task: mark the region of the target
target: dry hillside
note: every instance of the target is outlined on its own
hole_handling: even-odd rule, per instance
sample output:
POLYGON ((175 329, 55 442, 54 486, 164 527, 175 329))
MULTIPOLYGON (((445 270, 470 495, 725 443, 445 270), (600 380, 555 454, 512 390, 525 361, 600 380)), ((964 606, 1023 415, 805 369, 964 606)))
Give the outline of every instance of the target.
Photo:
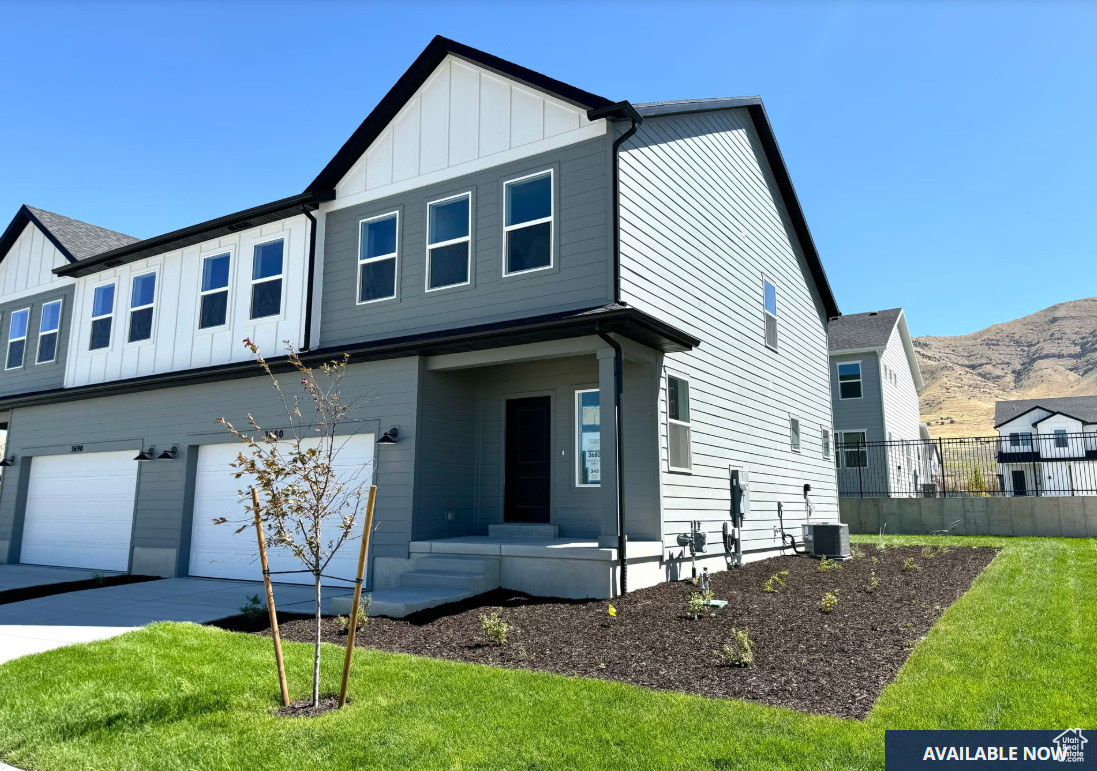
POLYGON ((1003 399, 1097 395, 1097 297, 1058 304, 1020 319, 992 326, 969 335, 913 338, 926 386, 921 398, 922 418, 929 423, 934 437, 993 435, 994 402, 1003 399))

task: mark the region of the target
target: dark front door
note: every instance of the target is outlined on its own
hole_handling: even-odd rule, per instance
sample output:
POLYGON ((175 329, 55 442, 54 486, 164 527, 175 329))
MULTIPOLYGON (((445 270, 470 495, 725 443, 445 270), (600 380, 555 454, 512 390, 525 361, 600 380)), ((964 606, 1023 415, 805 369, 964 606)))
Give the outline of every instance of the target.
POLYGON ((1024 470, 1012 470, 1013 491, 1015 496, 1027 496, 1027 491, 1026 476, 1024 470))
POLYGON ((506 400, 504 522, 548 523, 550 519, 551 447, 551 403, 549 396, 506 400))

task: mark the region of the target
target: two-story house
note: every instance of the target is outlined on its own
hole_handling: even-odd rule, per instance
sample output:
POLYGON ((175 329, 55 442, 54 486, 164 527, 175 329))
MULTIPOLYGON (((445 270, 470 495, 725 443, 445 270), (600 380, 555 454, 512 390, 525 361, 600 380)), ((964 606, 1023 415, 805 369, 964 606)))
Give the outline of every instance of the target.
POLYGON ((905 497, 932 494, 938 455, 930 443, 929 429, 920 419, 919 395, 924 385, 903 309, 895 309, 845 315, 831 321, 829 328, 830 375, 833 404, 835 441, 840 450, 836 455, 839 490, 842 496, 894 496, 905 497))
MULTIPOLYGON (((340 458, 341 474, 372 479, 380 489, 367 578, 376 610, 397 615, 498 585, 545 595, 599 598, 678 577, 690 564, 676 537, 696 527, 709 536, 702 563, 719 570, 735 559, 734 527, 725 554, 721 530, 732 522, 732 479, 742 482, 743 526, 737 544, 745 560, 781 553, 779 503, 789 530, 805 519, 809 494, 817 518, 837 519, 827 348, 827 320, 839 314, 761 101, 757 97, 637 104, 606 99, 442 37, 434 39, 302 194, 140 241, 27 209, 20 211, 0 243, 0 334, 8 335, 8 366, 0 376, 0 409, 8 430, 7 471, 0 494, 0 560, 178 575, 257 579, 252 540, 212 521, 244 517, 229 463, 240 448, 214 420, 222 416, 242 426, 249 411, 264 428, 280 430, 285 418, 242 340, 250 337, 277 369, 286 339, 314 363, 350 353, 343 398, 357 400, 357 422, 340 458)), ((329 572, 351 577, 357 552, 347 547, 329 572)), ((287 557, 275 554, 273 569, 287 569, 287 557)))
POLYGON ((1097 396, 1051 398, 999 401, 995 405, 995 426, 1000 438, 997 450, 999 490, 1006 496, 1061 496, 1097 494, 1097 396))

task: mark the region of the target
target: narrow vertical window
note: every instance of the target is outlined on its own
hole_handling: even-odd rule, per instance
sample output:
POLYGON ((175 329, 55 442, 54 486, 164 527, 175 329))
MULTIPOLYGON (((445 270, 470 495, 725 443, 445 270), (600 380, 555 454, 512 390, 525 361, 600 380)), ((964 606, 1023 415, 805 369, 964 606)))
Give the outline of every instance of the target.
POLYGON ((39 364, 52 362, 56 359, 62 304, 62 299, 46 303, 42 306, 36 361, 39 364))
POLYGON ((824 426, 825 427, 821 427, 821 436, 822 456, 825 458, 831 458, 831 434, 830 429, 824 426))
POLYGON ((600 485, 600 395, 597 389, 576 391, 577 486, 581 487, 596 486, 600 485))
POLYGON ((227 322, 227 316, 231 258, 229 253, 204 257, 202 261, 202 275, 200 293, 199 328, 204 329, 222 326, 227 322))
POLYGON ((459 196, 430 203, 428 207, 428 230, 427 291, 470 283, 471 195, 467 193, 459 196))
POLYGON ((507 275, 552 267, 553 194, 552 172, 548 171, 505 183, 505 198, 504 245, 505 255, 504 274, 507 275))
POLYGON ((26 308, 11 313, 9 323, 9 337, 6 364, 6 369, 15 369, 23 366, 24 361, 30 309, 26 308))
POLYGON ((862 397, 862 383, 860 362, 846 362, 837 364, 839 387, 839 399, 858 399, 862 397))
POLYGON ((396 294, 397 259, 398 247, 398 213, 393 213, 360 222, 359 268, 359 286, 358 303, 364 303, 393 298, 396 294))
POLYGON ((253 252, 252 284, 250 318, 255 319, 279 315, 281 310, 284 258, 284 240, 278 240, 255 245, 253 252))
POLYGON ((115 284, 112 283, 96 287, 93 293, 92 310, 92 319, 89 346, 89 350, 98 350, 110 347, 114 306, 115 284))
POLYGON ((128 339, 129 342, 138 342, 150 340, 152 336, 152 331, 155 297, 156 274, 152 272, 133 277, 132 281, 128 339))
POLYGON ((791 449, 795 452, 801 452, 801 445, 800 422, 797 418, 790 418, 790 439, 791 449))
POLYGON ((669 469, 677 471, 690 471, 692 466, 691 447, 691 430, 689 382, 682 378, 668 375, 667 386, 668 418, 668 449, 669 469))
POLYGON ((764 280, 764 329, 766 346, 774 350, 778 349, 777 302, 777 293, 776 286, 768 280, 764 280))

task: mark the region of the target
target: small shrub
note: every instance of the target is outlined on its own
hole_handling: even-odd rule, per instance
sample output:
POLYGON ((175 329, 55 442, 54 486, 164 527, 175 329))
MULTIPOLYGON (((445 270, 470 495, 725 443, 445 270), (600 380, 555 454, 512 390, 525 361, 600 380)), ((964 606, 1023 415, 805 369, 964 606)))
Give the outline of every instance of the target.
POLYGON ((772 593, 778 592, 782 589, 786 588, 786 583, 783 578, 789 576, 789 571, 785 570, 772 575, 766 582, 764 586, 764 591, 772 593))
POLYGON ((486 635, 495 643, 501 645, 505 645, 507 641, 510 625, 499 616, 499 611, 496 610, 489 614, 483 614, 479 617, 482 628, 486 635))
POLYGON ((910 557, 907 557, 902 567, 902 571, 919 571, 923 568, 915 563, 914 559, 910 557))
POLYGON ((874 570, 870 570, 870 579, 866 588, 866 591, 873 592, 878 588, 879 584, 879 580, 876 575, 874 570))
POLYGON ((720 652, 725 661, 733 666, 746 667, 753 661, 753 648, 754 644, 749 637, 749 629, 739 630, 732 628, 731 632, 732 638, 730 642, 723 645, 720 652))
POLYGON ((878 540, 876 545, 876 549, 881 552, 886 550, 888 546, 885 540, 885 536, 886 524, 879 530, 878 540))
POLYGON ((714 594, 711 590, 703 593, 699 592, 692 592, 689 599, 689 613, 694 620, 704 613, 706 606, 706 602, 714 599, 714 594))
MULTIPOLYGON (((368 622, 368 612, 372 602, 372 598, 371 594, 366 594, 359 602, 356 630, 360 629, 368 622)), ((350 616, 337 616, 336 620, 342 631, 347 632, 350 626, 350 616)))
POLYGON ((851 548, 851 556, 855 559, 861 559, 865 557, 865 552, 857 545, 853 545, 851 548))
POLYGON ((874 568, 878 563, 878 560, 876 556, 872 556, 871 559, 871 563, 874 568))
POLYGON ((823 555, 818 564, 817 571, 820 572, 828 572, 837 569, 841 569, 842 565, 838 561, 830 559, 823 555))
POLYGON ((834 589, 833 591, 825 593, 821 600, 820 607, 823 613, 830 613, 837 607, 839 600, 839 589, 834 589))
POLYGON ((248 619, 254 621, 259 619, 266 613, 266 609, 260 600, 259 595, 256 594, 246 598, 247 600, 245 604, 239 608, 241 614, 248 619))
POLYGON ((922 548, 921 553, 922 557, 927 560, 932 559, 936 556, 934 552, 934 547, 931 545, 927 545, 922 548))
POLYGON ((107 580, 106 575, 101 572, 95 571, 97 572, 93 572, 92 577, 94 581, 98 586, 102 586, 106 584, 107 580))

